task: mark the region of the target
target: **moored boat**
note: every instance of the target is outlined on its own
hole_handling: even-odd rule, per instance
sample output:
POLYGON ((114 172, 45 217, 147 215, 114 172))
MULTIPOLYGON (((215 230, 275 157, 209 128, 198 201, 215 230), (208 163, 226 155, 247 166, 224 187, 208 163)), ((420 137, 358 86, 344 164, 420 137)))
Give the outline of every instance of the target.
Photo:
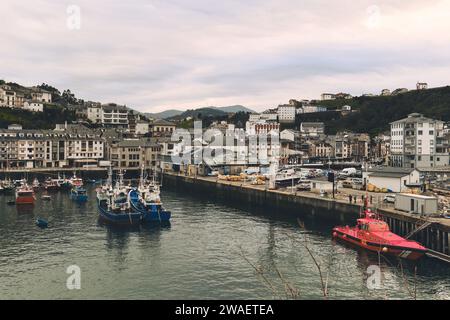
POLYGON ((142 220, 142 213, 135 211, 130 205, 129 197, 127 188, 123 185, 123 174, 119 173, 119 178, 113 189, 112 182, 112 173, 110 168, 108 175, 108 179, 105 185, 97 189, 97 200, 100 220, 110 224, 119 225, 133 225, 140 224, 142 220))
POLYGON ((75 201, 80 202, 85 202, 88 200, 87 191, 83 187, 79 186, 76 186, 72 188, 70 192, 70 198, 75 201))
POLYGON ((60 189, 60 185, 59 184, 58 179, 55 179, 47 178, 45 182, 44 183, 44 188, 48 191, 58 191, 60 189))
POLYGON ((34 204, 35 198, 35 196, 33 188, 32 188, 26 184, 16 190, 16 199, 15 201, 17 205, 24 204, 34 204))
POLYGON ((12 180, 7 179, 2 182, 3 192, 3 193, 8 194, 13 194, 15 189, 15 185, 10 181, 12 180))
POLYGON ((160 186, 156 183, 154 179, 150 182, 146 182, 144 178, 144 171, 142 167, 140 180, 138 188, 130 191, 129 194, 130 203, 133 209, 137 211, 142 213, 143 217, 143 222, 160 222, 169 221, 171 217, 171 212, 164 209, 160 197, 160 186))
POLYGON ((37 190, 38 189, 40 188, 40 183, 38 179, 36 177, 33 181, 32 185, 33 189, 37 190))
POLYGON ((427 249, 415 241, 409 240, 391 232, 388 224, 382 220, 373 212, 368 208, 367 197, 366 198, 363 214, 361 218, 357 220, 357 225, 353 227, 347 226, 341 226, 333 228, 333 237, 343 241, 357 246, 373 252, 394 256, 405 259, 412 260, 417 260, 424 256, 427 251, 427 249))
POLYGON ((72 187, 79 187, 83 186, 83 180, 81 178, 77 177, 75 173, 74 173, 73 177, 69 179, 69 182, 72 187))

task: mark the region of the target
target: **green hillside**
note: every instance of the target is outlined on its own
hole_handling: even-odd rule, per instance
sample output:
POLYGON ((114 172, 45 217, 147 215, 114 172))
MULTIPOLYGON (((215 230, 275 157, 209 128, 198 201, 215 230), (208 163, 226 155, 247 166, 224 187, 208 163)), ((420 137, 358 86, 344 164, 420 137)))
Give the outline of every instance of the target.
POLYGON ((358 97, 348 100, 338 100, 322 101, 318 104, 328 107, 330 109, 338 109, 345 105, 350 105, 357 112, 344 116, 336 112, 329 112, 299 115, 297 119, 297 124, 303 121, 322 121, 326 123, 327 133, 334 134, 338 131, 349 130, 362 133, 367 132, 374 135, 389 129, 389 123, 404 118, 409 114, 415 112, 421 113, 428 117, 450 122, 450 86, 420 91, 412 91, 394 96, 376 97, 358 97))
POLYGON ((62 107, 55 105, 46 105, 43 112, 34 113, 26 110, 5 108, 0 108, 0 128, 7 128, 9 124, 16 123, 22 125, 24 129, 55 129, 55 124, 69 122, 76 120, 75 113, 62 107))

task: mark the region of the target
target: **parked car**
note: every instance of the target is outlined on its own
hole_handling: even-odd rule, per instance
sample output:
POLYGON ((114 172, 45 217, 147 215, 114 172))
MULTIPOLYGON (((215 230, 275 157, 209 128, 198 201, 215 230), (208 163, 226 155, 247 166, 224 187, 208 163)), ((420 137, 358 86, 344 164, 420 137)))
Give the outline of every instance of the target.
POLYGON ((342 182, 342 186, 343 188, 347 188, 352 189, 353 187, 353 183, 351 181, 347 180, 346 180, 342 182))
POLYGON ((394 204, 396 199, 396 196, 394 195, 386 195, 383 200, 383 202, 387 203, 391 203, 394 204))
POLYGON ((213 170, 215 171, 211 171, 209 174, 208 172, 208 176, 217 177, 219 175, 219 171, 213 170))

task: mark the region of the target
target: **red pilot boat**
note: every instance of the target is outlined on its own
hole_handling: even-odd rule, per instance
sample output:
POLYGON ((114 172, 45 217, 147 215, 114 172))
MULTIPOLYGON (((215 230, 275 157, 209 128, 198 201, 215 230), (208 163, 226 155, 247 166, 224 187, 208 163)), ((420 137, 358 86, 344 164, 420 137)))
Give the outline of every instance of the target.
POLYGON ((390 255, 409 260, 417 260, 424 256, 427 251, 427 249, 415 241, 408 240, 397 235, 391 232, 387 223, 382 220, 373 212, 368 208, 367 199, 364 208, 363 213, 361 218, 357 220, 357 225, 354 227, 345 226, 335 227, 333 230, 333 238, 335 238, 368 250, 374 252, 390 255))
POLYGON ((16 204, 34 204, 35 198, 34 189, 26 184, 16 190, 16 204))

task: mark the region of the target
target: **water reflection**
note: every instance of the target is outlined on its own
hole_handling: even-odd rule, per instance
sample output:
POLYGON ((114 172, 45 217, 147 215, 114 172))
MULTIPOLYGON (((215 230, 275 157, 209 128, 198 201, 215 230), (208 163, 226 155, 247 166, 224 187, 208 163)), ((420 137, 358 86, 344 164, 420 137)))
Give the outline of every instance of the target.
POLYGON ((16 210, 17 214, 22 215, 32 215, 34 214, 34 210, 35 206, 32 204, 16 204, 16 210))

